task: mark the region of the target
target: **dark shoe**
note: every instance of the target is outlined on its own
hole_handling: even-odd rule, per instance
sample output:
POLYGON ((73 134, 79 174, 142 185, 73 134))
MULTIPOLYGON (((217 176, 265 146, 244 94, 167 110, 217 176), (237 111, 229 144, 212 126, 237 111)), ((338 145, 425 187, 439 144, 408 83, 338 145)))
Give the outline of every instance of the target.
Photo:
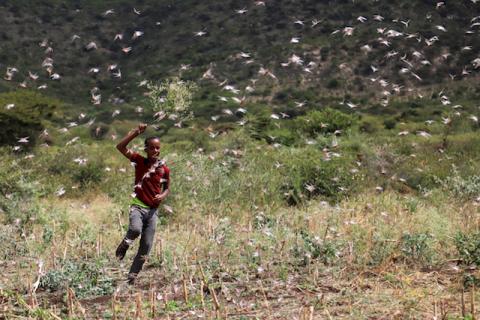
POLYGON ((137 274, 133 273, 129 273, 127 277, 127 283, 130 285, 134 285, 137 277, 137 274))
POLYGON ((121 260, 123 259, 129 247, 129 244, 124 238, 117 248, 115 254, 118 259, 121 260))

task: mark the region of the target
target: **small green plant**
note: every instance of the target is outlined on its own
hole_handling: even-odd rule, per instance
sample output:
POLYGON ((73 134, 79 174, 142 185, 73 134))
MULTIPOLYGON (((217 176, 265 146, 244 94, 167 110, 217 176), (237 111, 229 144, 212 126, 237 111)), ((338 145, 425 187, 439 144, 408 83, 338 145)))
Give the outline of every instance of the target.
POLYGON ((437 178, 436 181, 439 182, 442 188, 456 197, 463 199, 470 199, 474 197, 478 197, 480 194, 480 175, 472 175, 465 177, 461 176, 458 170, 454 168, 452 174, 446 178, 442 179, 437 178))
POLYGON ((370 250, 370 259, 369 264, 376 266, 381 264, 385 262, 388 258, 392 256, 395 250, 396 243, 377 235, 373 237, 372 243, 372 247, 370 250))
POLYGON ((401 252, 404 259, 408 262, 416 263, 417 262, 424 262, 428 263, 431 262, 433 254, 431 247, 432 236, 427 233, 405 233, 401 238, 401 252))
POLYGON ((169 300, 165 305, 165 311, 170 312, 176 312, 180 310, 180 308, 178 304, 175 300, 169 300))
POLYGON ((468 289, 473 287, 474 286, 478 288, 480 285, 480 279, 473 274, 465 274, 463 277, 463 285, 465 289, 468 289))
POLYGON ((356 188, 355 179, 355 174, 346 169, 346 158, 336 158, 324 160, 325 155, 320 151, 310 149, 306 149, 296 152, 286 152, 284 159, 285 166, 288 167, 288 174, 283 181, 282 192, 287 203, 291 205, 296 205, 316 196, 322 196, 334 200, 338 200, 352 192, 356 188))
POLYGON ((24 255, 27 253, 27 249, 25 241, 20 241, 19 237, 20 231, 15 226, 11 225, 0 225, 0 260, 6 261, 7 260, 13 259, 16 257, 24 255))
POLYGON ((294 256, 300 259, 303 265, 307 265, 311 261, 316 260, 320 261, 325 264, 330 264, 339 257, 342 246, 341 242, 320 239, 319 237, 313 236, 305 230, 300 230, 299 234, 302 241, 300 245, 295 246, 293 249, 294 256))
POLYGON ((80 187, 83 188, 87 187, 93 184, 98 184, 103 180, 105 173, 104 166, 102 162, 97 162, 93 163, 89 162, 83 165, 79 165, 74 171, 73 176, 73 181, 80 184, 80 187))
POLYGON ((55 291, 69 287, 73 289, 77 297, 82 298, 90 296, 98 296, 111 294, 114 289, 114 284, 112 279, 106 276, 102 270, 103 266, 101 262, 87 262, 67 260, 62 265, 60 268, 51 270, 41 277, 40 282, 40 287, 50 291, 55 291))
POLYGON ((395 127, 397 123, 398 122, 393 119, 385 119, 383 123, 385 128, 386 129, 390 130, 395 128, 395 127))
POLYGON ((476 265, 480 265, 480 233, 467 234, 459 232, 456 236, 454 240, 456 248, 460 257, 465 264, 470 265, 474 264, 476 265))

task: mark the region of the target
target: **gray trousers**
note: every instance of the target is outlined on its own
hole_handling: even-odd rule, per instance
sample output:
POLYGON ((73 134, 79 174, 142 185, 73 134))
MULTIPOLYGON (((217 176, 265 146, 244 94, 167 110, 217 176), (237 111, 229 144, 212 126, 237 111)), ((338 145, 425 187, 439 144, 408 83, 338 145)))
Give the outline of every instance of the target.
POLYGON ((153 245, 157 219, 157 209, 142 208, 135 205, 132 205, 130 209, 129 222, 129 227, 125 239, 130 245, 137 237, 141 235, 139 248, 130 269, 129 274, 138 274, 141 270, 153 245))

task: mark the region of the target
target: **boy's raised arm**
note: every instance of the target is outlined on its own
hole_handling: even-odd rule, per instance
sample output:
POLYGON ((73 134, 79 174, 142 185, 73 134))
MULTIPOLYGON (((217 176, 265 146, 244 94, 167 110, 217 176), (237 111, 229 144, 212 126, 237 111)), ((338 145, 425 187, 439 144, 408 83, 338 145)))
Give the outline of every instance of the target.
POLYGON ((123 155, 129 159, 133 153, 130 149, 127 148, 127 146, 133 139, 139 135, 144 132, 147 126, 146 124, 138 124, 140 125, 136 128, 129 131, 127 135, 118 143, 116 147, 123 155))

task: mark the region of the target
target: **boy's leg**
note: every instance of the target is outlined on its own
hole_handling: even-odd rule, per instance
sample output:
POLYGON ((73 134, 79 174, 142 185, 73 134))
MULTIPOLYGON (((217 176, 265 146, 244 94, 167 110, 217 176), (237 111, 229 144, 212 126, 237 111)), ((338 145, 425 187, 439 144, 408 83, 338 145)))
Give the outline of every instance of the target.
POLYGON ((116 252, 116 256, 119 260, 123 259, 131 243, 141 234, 143 226, 142 215, 142 209, 136 206, 132 206, 130 209, 129 218, 129 227, 126 235, 117 248, 116 252))
POLYGON ((137 275, 141 270, 143 266, 152 247, 156 228, 157 217, 156 213, 156 209, 151 209, 145 217, 144 219, 142 235, 140 241, 140 245, 137 253, 131 266, 129 274, 129 280, 133 283, 137 275))

